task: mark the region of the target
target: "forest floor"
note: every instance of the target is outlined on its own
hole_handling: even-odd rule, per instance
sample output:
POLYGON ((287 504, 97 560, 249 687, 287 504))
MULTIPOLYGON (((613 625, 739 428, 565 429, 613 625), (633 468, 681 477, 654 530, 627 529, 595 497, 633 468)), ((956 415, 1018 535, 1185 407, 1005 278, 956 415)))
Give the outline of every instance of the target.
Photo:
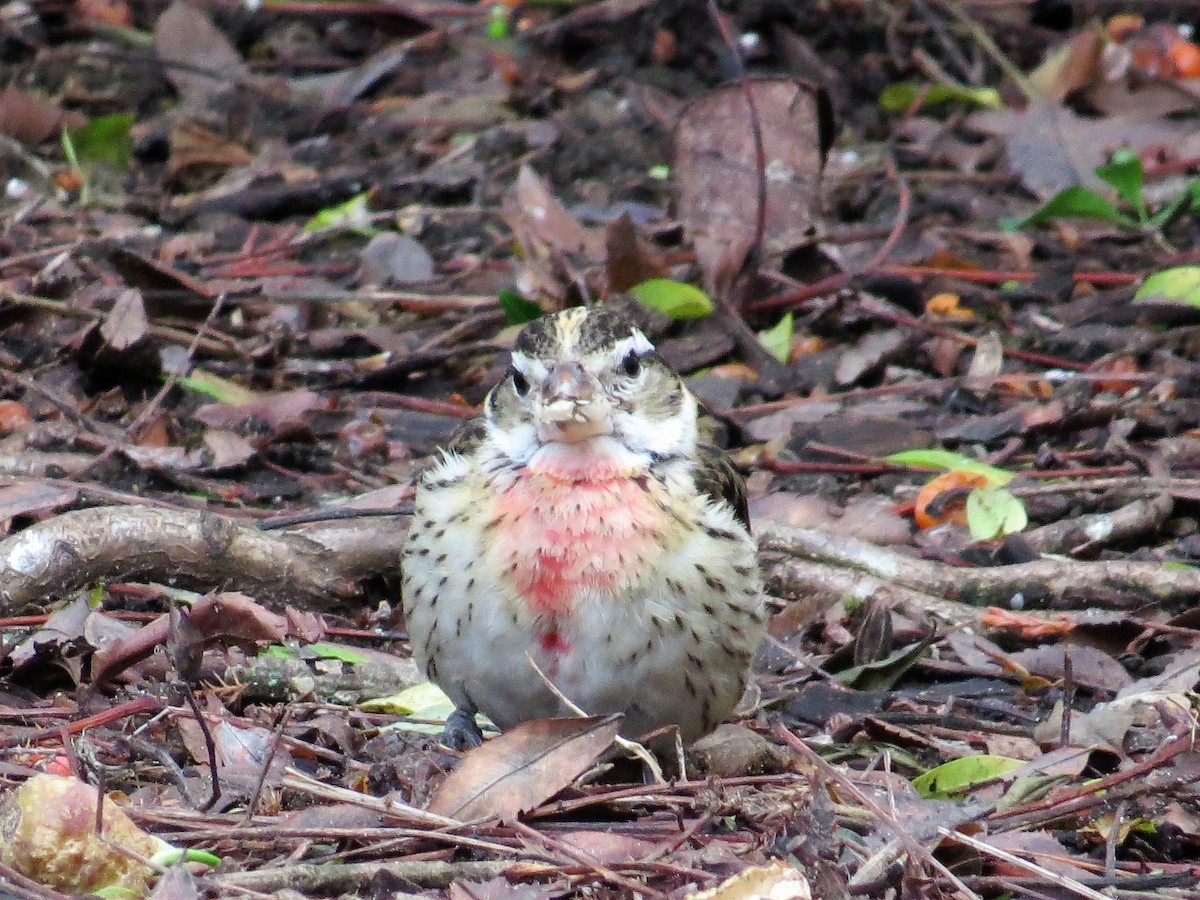
POLYGON ((1200 3, 1096 4, 1015 0, 808 0, 708 4, 695 0, 490 5, 441 0, 265 0, 261 3, 33 0, 0 8, 0 524, 0 894, 45 899, 109 888, 159 896, 686 897, 1195 897, 1200 880, 1200 759, 1195 692, 1200 672, 1200 129, 1200 48, 1189 41, 1200 3), (701 400, 746 482, 773 618, 736 720, 688 751, 665 782, 640 765, 603 761, 617 725, 608 719, 550 720, 494 738, 464 756, 437 743, 446 705, 415 672, 397 599, 399 562, 416 475, 503 375, 518 325, 539 313, 602 300, 624 305, 701 400), (193 853, 190 863, 161 869, 142 831, 193 853))

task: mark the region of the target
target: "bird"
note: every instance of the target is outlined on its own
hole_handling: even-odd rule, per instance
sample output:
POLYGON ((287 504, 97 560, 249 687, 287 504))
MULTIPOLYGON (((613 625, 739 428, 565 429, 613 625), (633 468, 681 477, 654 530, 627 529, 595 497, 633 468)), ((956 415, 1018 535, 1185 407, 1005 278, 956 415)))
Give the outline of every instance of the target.
POLYGON ((503 731, 527 720, 571 715, 564 698, 589 715, 623 713, 622 735, 635 738, 675 727, 685 746, 710 732, 730 715, 744 692, 755 651, 765 630, 766 610, 743 480, 724 453, 707 441, 698 401, 641 330, 615 305, 600 304, 548 314, 525 325, 514 341, 508 372, 486 395, 481 414, 462 427, 416 482, 412 523, 402 554, 401 600, 416 663, 456 704, 442 741, 460 749, 481 743, 476 712, 481 712, 503 731))

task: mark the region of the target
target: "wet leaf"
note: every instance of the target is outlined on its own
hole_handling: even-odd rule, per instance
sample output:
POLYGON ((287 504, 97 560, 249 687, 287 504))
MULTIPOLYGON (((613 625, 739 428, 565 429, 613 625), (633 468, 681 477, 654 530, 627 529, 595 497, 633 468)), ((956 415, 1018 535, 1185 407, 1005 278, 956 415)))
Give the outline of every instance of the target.
POLYGON ((429 806, 430 812, 465 820, 496 817, 510 819, 522 810, 532 809, 552 797, 590 766, 612 743, 620 728, 622 715, 610 715, 585 718, 538 719, 523 723, 467 753, 437 791, 429 806))
POLYGON ((629 288, 629 292, 645 305, 660 311, 674 319, 690 319, 704 317, 713 311, 713 303, 707 294, 700 289, 686 283, 664 278, 654 278, 642 282, 629 288))
POLYGON ((934 768, 913 779, 912 785, 923 798, 930 799, 945 799, 978 783, 993 780, 1026 765, 1025 761, 987 754, 955 759, 934 768))
MULTIPOLYGON (((388 696, 365 701, 359 705, 364 711, 389 713, 429 721, 425 722, 398 722, 389 727, 397 730, 437 735, 443 730, 445 722, 455 710, 455 704, 441 689, 431 682, 425 681, 388 696)), ((487 725, 480 725, 486 729, 487 725)))
POLYGON ((642 236, 629 211, 625 211, 607 223, 605 230, 606 257, 605 261, 608 289, 610 295, 628 291, 633 287, 652 279, 665 277, 666 266, 655 247, 642 236))
POLYGON ((1112 148, 1123 146, 1137 152, 1161 145, 1172 146, 1187 141, 1194 131, 1181 123, 1135 116, 1104 118, 1084 118, 1054 100, 1033 100, 1024 110, 999 109, 977 112, 968 119, 972 126, 1004 138, 1012 167, 1035 196, 1045 200, 1074 185, 1103 191, 1105 184, 1095 175, 1095 169, 1105 163, 1112 148))

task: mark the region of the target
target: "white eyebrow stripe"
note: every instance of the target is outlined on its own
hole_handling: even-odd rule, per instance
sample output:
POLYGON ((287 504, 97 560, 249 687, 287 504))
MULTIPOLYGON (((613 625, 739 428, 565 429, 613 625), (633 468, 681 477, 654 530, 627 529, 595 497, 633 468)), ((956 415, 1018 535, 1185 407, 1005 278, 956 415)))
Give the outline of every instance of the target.
POLYGON ((655 349, 653 344, 648 339, 639 329, 634 328, 630 337, 618 341, 614 344, 611 356, 614 360, 621 360, 631 352, 643 355, 651 352, 655 349))
POLYGON ((544 378, 548 371, 544 362, 519 351, 513 351, 510 356, 510 362, 513 368, 520 372, 526 377, 533 380, 544 378))

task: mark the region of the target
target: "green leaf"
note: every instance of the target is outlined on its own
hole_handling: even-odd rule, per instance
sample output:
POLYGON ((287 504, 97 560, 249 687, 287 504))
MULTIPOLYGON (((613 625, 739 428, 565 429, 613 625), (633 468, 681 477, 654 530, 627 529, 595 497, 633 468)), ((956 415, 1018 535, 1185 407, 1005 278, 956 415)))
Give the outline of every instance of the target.
POLYGON ((73 149, 73 153, 79 163, 108 163, 120 170, 127 168, 131 158, 132 148, 130 133, 134 118, 130 113, 119 113, 94 118, 85 125, 68 131, 66 137, 73 149))
POLYGON ((201 369, 195 369, 190 375, 179 378, 177 383, 186 388, 209 396, 221 403, 236 406, 254 404, 259 398, 255 393, 231 381, 201 369))
POLYGON ((993 485, 974 489, 968 494, 965 508, 968 527, 973 540, 985 540, 1022 531, 1028 523, 1028 516, 1023 501, 1005 488, 993 485))
POLYGON ((951 794, 963 791, 976 784, 997 778, 1026 765, 1025 761, 996 755, 982 754, 952 760, 927 771, 911 781, 913 787, 924 799, 947 799, 951 794))
POLYGON ((920 84, 913 82, 902 82, 887 86, 880 95, 878 103, 883 110, 891 112, 906 112, 920 96, 923 105, 932 105, 953 101, 965 102, 989 109, 999 109, 1004 105, 999 93, 996 89, 988 87, 976 88, 963 85, 933 84, 920 84))
MULTIPOLYGON (((431 682, 422 682, 390 696, 365 701, 358 706, 366 712, 382 712, 407 716, 417 719, 430 720, 427 722, 400 722, 387 727, 390 729, 432 734, 440 733, 447 718, 454 712, 455 706, 453 701, 431 682)), ((479 716, 482 727, 495 728, 484 716, 479 716)))
POLYGON ((967 471, 984 476, 994 485, 1004 485, 1013 479, 1014 474, 955 452, 942 449, 916 449, 894 453, 884 457, 885 461, 897 464, 924 468, 967 471))
POLYGON ((509 325, 521 325, 541 317, 544 313, 539 305, 522 297, 519 293, 509 290, 501 290, 498 295, 499 303, 509 325))
POLYGON ((322 209, 306 222, 302 229, 306 234, 324 229, 337 228, 353 231, 364 236, 373 236, 380 231, 370 224, 370 213, 367 203, 369 194, 365 192, 354 196, 342 203, 322 209))
POLYGON ((187 848, 185 855, 186 862, 198 862, 210 867, 215 868, 221 864, 222 858, 210 852, 191 848, 187 848))
POLYGON ((1162 299, 1200 306, 1200 266, 1192 265, 1174 267, 1162 270, 1149 276, 1138 289, 1134 295, 1133 300, 1162 299))
POLYGON ((309 649, 313 651, 319 659, 334 659, 351 664, 364 664, 370 661, 368 657, 356 649, 342 645, 325 642, 317 642, 311 645, 309 649))
POLYGON ((158 849, 150 858, 152 863, 164 868, 174 864, 182 859, 191 862, 198 862, 213 868, 217 867, 221 862, 221 858, 207 851, 179 848, 158 838, 158 849))
POLYGON ((1109 222, 1120 225, 1137 227, 1137 222, 1120 212, 1111 201, 1092 190, 1079 186, 1072 186, 1061 191, 1032 213, 1023 219, 1005 218, 1001 224, 1006 231, 1015 231, 1025 227, 1058 218, 1072 218, 1095 219, 1109 222))
POLYGON ((759 333, 760 342, 774 357, 784 363, 788 362, 790 358, 793 333, 793 313, 789 311, 780 320, 776 325, 759 333))
POLYGON ((497 3, 490 6, 487 30, 487 37, 492 40, 503 40, 509 36, 508 15, 507 8, 502 4, 497 3))
POLYGON ((390 696, 371 699, 360 703, 360 709, 369 712, 379 712, 402 715, 409 715, 442 721, 454 710, 454 702, 433 683, 427 681, 419 683, 390 696))
POLYGON ((898 649, 884 659, 849 668, 835 674, 835 678, 843 684, 865 691, 890 691, 903 675, 918 661, 923 657, 934 640, 935 636, 931 635, 921 641, 898 649))
MULTIPOLYGON (((364 664, 370 661, 367 656, 354 648, 328 642, 315 642, 308 647, 314 656, 321 659, 334 659, 351 664, 364 664)), ((259 656, 269 658, 292 659, 298 658, 299 654, 290 647, 284 644, 271 644, 259 651, 259 656)))
POLYGON ((1112 154, 1109 162, 1096 168, 1095 173, 1099 178, 1113 187, 1121 198, 1139 213, 1139 218, 1145 218, 1145 208, 1142 196, 1145 174, 1141 159, 1137 154, 1127 149, 1119 149, 1112 154))
POLYGON ((108 885, 91 891, 88 895, 101 898, 101 900, 139 900, 144 894, 144 892, 136 892, 129 888, 119 885, 108 885))
POLYGON ((648 307, 661 311, 673 319, 690 319, 703 317, 711 313, 714 307, 712 301, 705 292, 691 285, 672 279, 657 278, 644 281, 630 288, 628 292, 648 307))

